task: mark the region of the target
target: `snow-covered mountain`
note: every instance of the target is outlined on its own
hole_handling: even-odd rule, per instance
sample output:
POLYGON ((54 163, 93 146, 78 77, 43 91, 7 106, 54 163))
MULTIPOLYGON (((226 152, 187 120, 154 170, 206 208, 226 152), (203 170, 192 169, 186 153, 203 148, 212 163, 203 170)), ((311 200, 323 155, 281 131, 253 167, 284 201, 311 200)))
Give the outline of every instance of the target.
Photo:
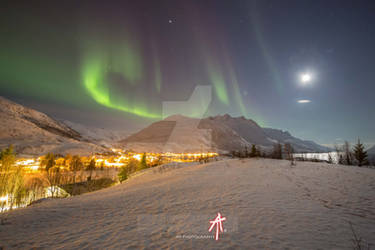
POLYGON ((262 128, 253 120, 242 117, 232 117, 228 115, 210 117, 202 119, 190 118, 179 115, 175 115, 154 123, 138 132, 127 137, 129 133, 125 132, 110 131, 103 129, 89 127, 68 121, 58 121, 45 114, 0 97, 0 149, 13 143, 18 154, 29 155, 41 155, 51 152, 62 154, 74 154, 87 155, 97 152, 109 151, 109 147, 113 145, 138 151, 171 152, 186 152, 209 151, 226 152, 234 150, 241 150, 254 144, 266 149, 271 149, 274 143, 291 143, 298 152, 324 152, 329 149, 310 141, 305 141, 294 137, 287 132, 268 128, 262 128))
MULTIPOLYGON (((210 131, 198 128, 200 120, 177 115, 176 115, 154 123, 138 132, 119 142, 119 146, 138 151, 169 152, 190 152, 202 150, 211 150, 212 146, 211 143, 211 135, 210 131)), ((226 138, 229 140, 235 140, 237 135, 234 134, 232 138, 226 138)))
POLYGON ((234 150, 241 150, 254 144, 258 145, 265 149, 271 149, 273 144, 278 143, 282 144, 291 143, 297 152, 326 152, 330 149, 310 141, 302 140, 292 136, 289 132, 267 128, 261 128, 255 121, 241 117, 232 117, 227 114, 222 116, 209 117, 202 119, 190 118, 179 115, 175 115, 154 123, 138 132, 119 142, 120 146, 138 151, 154 151, 158 152, 162 151, 179 152, 189 152, 207 150, 222 152, 226 152, 234 150))
POLYGON ((375 145, 373 146, 367 150, 367 153, 373 155, 375 155, 375 145))
POLYGON ((131 133, 126 131, 118 131, 110 130, 102 128, 89 127, 81 124, 72 122, 67 120, 62 121, 64 124, 78 132, 81 136, 83 138, 88 141, 95 142, 95 144, 102 145, 108 147, 110 147, 115 143, 119 141, 128 137, 131 133))
POLYGON ((96 152, 103 152, 109 150, 97 145, 91 141, 83 137, 80 133, 63 123, 56 120, 41 112, 28 108, 4 98, 0 96, 0 148, 4 148, 11 144, 13 144, 18 154, 29 155, 42 155, 51 152, 62 154, 70 153, 73 154, 87 155, 96 152))
POLYGON ((375 145, 373 146, 367 150, 368 158, 368 159, 371 163, 375 163, 375 145))
POLYGON ((288 132, 277 129, 268 128, 264 128, 263 130, 268 137, 275 141, 282 143, 282 144, 289 143, 296 149, 300 152, 328 152, 333 150, 329 148, 318 144, 312 141, 308 140, 304 140, 297 138, 293 136, 288 132))

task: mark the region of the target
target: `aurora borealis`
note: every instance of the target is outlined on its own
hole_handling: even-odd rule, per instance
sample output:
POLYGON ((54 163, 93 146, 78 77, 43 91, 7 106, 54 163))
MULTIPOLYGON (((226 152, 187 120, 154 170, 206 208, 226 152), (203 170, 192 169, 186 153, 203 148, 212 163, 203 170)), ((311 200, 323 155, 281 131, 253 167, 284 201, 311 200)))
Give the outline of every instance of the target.
MULTIPOLYGON (((237 80, 237 76, 231 62, 219 59, 224 55, 216 54, 213 47, 203 40, 208 38, 201 35, 206 31, 202 29, 189 31, 192 37, 200 37, 201 41, 197 39, 192 39, 194 53, 190 55, 180 54, 181 59, 187 56, 191 58, 187 67, 179 66, 178 73, 185 77, 190 74, 192 70, 197 71, 197 75, 189 76, 189 80, 181 79, 186 88, 174 90, 172 95, 167 93, 171 85, 179 85, 180 79, 175 79, 176 73, 171 73, 174 79, 166 80, 172 76, 167 76, 170 66, 165 67, 161 60, 173 63, 171 58, 165 58, 165 46, 161 44, 157 34, 152 31, 146 34, 135 25, 133 18, 126 18, 121 22, 105 20, 107 16, 100 14, 101 3, 96 6, 86 5, 80 6, 77 10, 75 22, 69 25, 77 25, 77 30, 68 30, 78 38, 74 42, 68 39, 74 49, 75 69, 66 69, 68 62, 61 62, 58 54, 57 59, 45 54, 46 58, 41 58, 45 51, 40 55, 36 55, 28 45, 22 45, 26 51, 20 55, 16 48, 8 54, 14 61, 14 65, 9 65, 8 60, 4 65, 5 81, 15 82, 11 91, 18 94, 24 91, 26 86, 31 88, 25 90, 28 96, 37 96, 43 99, 53 99, 57 101, 66 102, 81 106, 85 99, 90 99, 98 104, 108 108, 123 111, 125 116, 131 117, 133 115, 146 118, 161 119, 161 101, 178 100, 177 96, 187 99, 196 85, 213 85, 215 100, 223 107, 230 106, 239 110, 239 115, 250 116, 262 123, 260 116, 255 113, 251 114, 245 109, 237 80), (60 94, 70 91, 84 92, 84 99, 60 94), (87 18, 79 16, 85 8, 93 10, 87 18), (19 80, 16 69, 25 72, 19 80), (48 88, 53 88, 57 94, 50 95, 48 88), (39 62, 33 66, 36 57, 39 62), (34 88, 35 84, 42 88, 34 88)), ((42 18, 35 17, 41 27, 49 26, 42 18)), ((190 18, 185 21, 185 27, 192 24, 190 18)), ((182 20, 177 20, 176 25, 184 26, 182 20)), ((117 10, 115 16, 123 13, 117 10)), ((168 24, 176 24, 168 20, 168 24)), ((51 32, 49 27, 45 31, 51 32)), ((9 51, 9 47, 3 50, 9 51)))
POLYGON ((244 116, 257 121, 260 125, 285 129, 297 136, 328 144, 343 138, 354 141, 358 137, 367 138, 367 143, 375 142, 373 127, 375 119, 369 107, 375 106, 373 95, 375 74, 371 67, 375 49, 374 18, 365 1, 355 4, 344 1, 206 1, 126 1, 118 2, 96 1, 67 1, 9 2, 5 4, 6 14, 1 16, 0 55, 0 89, 2 95, 40 108, 46 112, 67 119, 103 127, 143 126, 162 118, 162 102, 188 100, 197 85, 212 87, 212 100, 205 115, 213 115, 228 113, 234 116, 244 116), (312 71, 314 76, 307 87, 298 83, 301 73, 312 71), (298 100, 310 100, 301 106, 298 100), (365 107, 357 112, 357 106, 365 107))
MULTIPOLYGON (((116 89, 116 82, 125 85, 125 89, 129 89, 133 86, 141 84, 143 71, 142 64, 142 59, 138 52, 137 48, 127 41, 122 41, 121 44, 115 45, 111 44, 110 47, 90 45, 84 46, 87 50, 82 60, 82 81, 85 88, 89 94, 97 103, 109 108, 117 109, 135 115, 150 118, 160 118, 160 114, 151 111, 151 107, 147 107, 147 102, 143 100, 142 95, 135 95, 134 90, 120 92, 121 96, 117 94, 120 89, 116 89), (115 51, 113 54, 111 51, 115 51)), ((157 79, 155 89, 159 91, 161 86, 160 74, 154 77, 157 79)))

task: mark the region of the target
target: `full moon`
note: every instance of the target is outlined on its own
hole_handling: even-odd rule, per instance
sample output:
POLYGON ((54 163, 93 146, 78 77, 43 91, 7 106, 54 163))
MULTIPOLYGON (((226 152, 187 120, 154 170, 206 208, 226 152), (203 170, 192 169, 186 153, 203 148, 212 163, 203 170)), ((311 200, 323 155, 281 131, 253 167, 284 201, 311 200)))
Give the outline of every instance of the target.
POLYGON ((305 73, 301 75, 301 81, 302 83, 306 83, 310 82, 312 77, 311 76, 310 74, 306 73, 305 73))

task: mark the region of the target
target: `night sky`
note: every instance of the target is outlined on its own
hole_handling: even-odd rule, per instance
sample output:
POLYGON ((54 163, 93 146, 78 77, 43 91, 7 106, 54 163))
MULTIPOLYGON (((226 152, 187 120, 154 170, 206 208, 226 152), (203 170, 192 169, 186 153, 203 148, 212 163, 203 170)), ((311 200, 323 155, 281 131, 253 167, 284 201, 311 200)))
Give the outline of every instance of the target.
POLYGON ((306 1, 302 0, 248 1, 140 1, 32 1, 3 3, 0 17, 0 87, 1 95, 56 117, 95 127, 130 130, 144 126, 161 119, 163 101, 180 101, 188 99, 197 85, 212 85, 213 99, 205 115, 229 114, 253 119, 263 126, 287 130, 299 138, 310 139, 322 144, 340 143, 344 140, 354 141, 359 137, 366 143, 375 143, 375 62, 375 1, 306 1), (304 84, 301 78, 303 74, 309 78, 304 84))

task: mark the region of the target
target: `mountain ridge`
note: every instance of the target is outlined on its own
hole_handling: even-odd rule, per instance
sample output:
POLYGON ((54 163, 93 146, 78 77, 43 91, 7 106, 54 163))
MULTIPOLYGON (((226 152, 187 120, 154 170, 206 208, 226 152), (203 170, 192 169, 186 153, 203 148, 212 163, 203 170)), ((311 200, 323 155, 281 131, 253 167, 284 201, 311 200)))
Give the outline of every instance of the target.
POLYGON ((65 154, 69 153, 74 154, 88 155, 97 152, 104 152, 109 149, 97 145, 85 138, 78 132, 67 125, 43 113, 19 104, 0 96, 0 147, 3 148, 12 144, 18 154, 25 155, 42 155, 51 152, 59 154, 65 154))
POLYGON ((160 121, 155 122, 143 129, 126 137, 126 133, 89 128, 85 126, 68 121, 59 121, 43 113, 16 103, 0 96, 0 147, 5 147, 13 143, 18 153, 29 155, 40 155, 50 152, 62 154, 80 154, 84 155, 109 151, 109 147, 115 146, 142 152, 186 152, 213 151, 221 153, 237 150, 242 150, 246 147, 250 148, 254 144, 267 151, 272 149, 273 144, 278 143, 284 144, 289 143, 299 152, 327 152, 328 148, 307 140, 302 140, 292 136, 288 131, 260 127, 254 120, 243 117, 233 117, 228 114, 213 116, 201 119, 188 117, 181 115, 172 115, 160 121))
POLYGON ((311 141, 298 139, 294 137, 287 131, 269 128, 262 128, 254 120, 243 117, 233 117, 228 114, 223 115, 213 116, 201 119, 187 117, 180 115, 174 115, 153 123, 145 128, 131 135, 126 139, 119 141, 119 145, 130 149, 145 151, 149 150, 154 151, 188 151, 211 150, 221 152, 227 152, 235 150, 241 150, 254 144, 259 146, 266 150, 271 150, 274 143, 280 143, 282 144, 289 143, 295 148, 297 152, 326 152, 330 149, 311 141), (173 147, 179 143, 186 146, 181 145, 173 147))

